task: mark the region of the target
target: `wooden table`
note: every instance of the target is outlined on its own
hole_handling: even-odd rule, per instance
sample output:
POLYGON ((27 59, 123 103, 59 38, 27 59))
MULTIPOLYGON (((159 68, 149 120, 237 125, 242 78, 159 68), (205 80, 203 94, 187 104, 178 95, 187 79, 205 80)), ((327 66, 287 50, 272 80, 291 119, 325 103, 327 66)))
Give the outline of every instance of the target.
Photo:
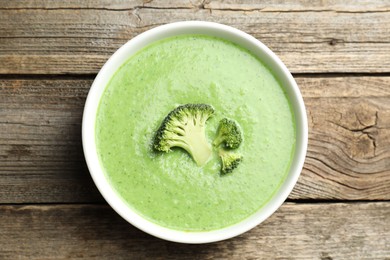
POLYGON ((140 1, 102 0, 98 1, 0 0, 0 259, 60 259, 83 258, 110 259, 165 259, 170 258, 231 259, 390 259, 390 4, 389 0, 367 1, 312 1, 304 0, 287 3, 281 0, 271 1, 156 0, 140 1), (185 245, 163 241, 143 233, 120 218, 103 200, 93 183, 86 167, 82 151, 80 129, 83 106, 90 86, 100 67, 117 48, 136 35, 155 26, 181 20, 203 20, 219 22, 244 30, 268 45, 286 64, 298 82, 306 103, 310 130, 308 153, 300 179, 290 197, 276 213, 261 225, 234 239, 206 245, 185 245))

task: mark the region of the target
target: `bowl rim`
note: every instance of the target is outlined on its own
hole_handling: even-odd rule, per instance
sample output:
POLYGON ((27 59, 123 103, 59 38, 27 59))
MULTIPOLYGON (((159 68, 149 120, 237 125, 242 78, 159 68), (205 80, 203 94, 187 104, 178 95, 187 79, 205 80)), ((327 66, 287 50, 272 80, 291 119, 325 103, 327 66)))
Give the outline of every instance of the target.
POLYGON ((252 36, 238 29, 218 23, 202 21, 183 21, 161 25, 140 34, 130 40, 117 50, 105 63, 94 80, 88 94, 85 104, 82 121, 82 142, 85 159, 91 176, 99 191, 110 206, 123 218, 131 224, 141 230, 156 237, 169 241, 193 244, 216 242, 237 236, 255 227, 269 217, 280 207, 291 192, 300 175, 306 155, 308 139, 308 129, 305 105, 300 91, 290 72, 280 59, 264 44, 252 36), (280 187, 268 202, 255 213, 238 223, 221 229, 201 232, 191 232, 175 230, 160 226, 144 218, 133 210, 121 199, 119 195, 109 184, 108 180, 103 171, 98 158, 95 140, 95 126, 97 109, 102 95, 110 79, 121 65, 136 52, 154 41, 182 34, 205 34, 223 38, 234 42, 247 49, 264 62, 278 80, 285 90, 294 112, 296 124, 296 140, 295 151, 288 175, 280 187))

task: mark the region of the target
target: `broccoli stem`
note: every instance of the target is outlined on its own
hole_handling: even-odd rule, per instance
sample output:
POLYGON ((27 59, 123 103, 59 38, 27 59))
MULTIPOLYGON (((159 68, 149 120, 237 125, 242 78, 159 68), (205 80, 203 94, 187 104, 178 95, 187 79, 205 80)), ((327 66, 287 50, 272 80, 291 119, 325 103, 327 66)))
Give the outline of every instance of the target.
POLYGON ((191 155, 198 166, 203 166, 207 163, 210 158, 212 154, 212 148, 209 143, 205 136, 204 129, 200 128, 190 128, 192 129, 187 129, 188 133, 181 138, 186 142, 177 142, 175 145, 184 149, 191 155))
POLYGON ((213 142, 213 145, 217 147, 223 142, 225 141, 225 135, 224 135, 220 133, 218 135, 213 142))
POLYGON ((190 151, 187 150, 192 156, 194 160, 197 164, 199 166, 203 166, 207 163, 211 156, 212 152, 212 150, 206 140, 200 140, 190 145, 190 151))

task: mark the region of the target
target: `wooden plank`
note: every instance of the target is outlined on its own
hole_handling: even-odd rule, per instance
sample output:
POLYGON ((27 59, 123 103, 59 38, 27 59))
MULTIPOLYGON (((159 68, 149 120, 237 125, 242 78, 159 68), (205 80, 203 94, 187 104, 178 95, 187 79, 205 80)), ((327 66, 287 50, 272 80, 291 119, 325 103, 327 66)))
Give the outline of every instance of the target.
POLYGON ((130 0, 98 0, 100 1, 92 0, 82 0, 84 1, 76 0, 58 1, 36 0, 32 1, 28 0, 16 0, 12 1, 4 0, 0 0, 1 9, 97 9, 118 10, 131 9, 143 7, 156 8, 193 8, 197 7, 201 5, 203 1, 201 0, 130 0))
MULTIPOLYGON (((92 81, 76 79, 53 79, 45 80, 37 79, 25 80, 10 79, 0 81, 0 203, 42 203, 65 202, 89 202, 102 201, 93 183, 85 165, 81 144, 81 117, 86 96, 92 81)), ((390 98, 390 77, 298 77, 297 81, 302 91, 307 106, 309 123, 309 147, 305 165, 298 183, 290 196, 290 199, 306 199, 375 200, 390 200, 390 98)))
POLYGON ((144 4, 139 1, 128 2, 116 1, 106 5, 102 2, 96 6, 90 1, 36 1, 4 1, 0 2, 0 74, 95 74, 113 52, 128 40, 146 30, 161 24, 185 20, 202 20, 218 22, 233 26, 248 32, 271 48, 286 64, 293 73, 334 72, 366 72, 381 73, 390 72, 390 18, 388 14, 389 6, 385 0, 373 3, 364 0, 359 2, 347 1, 342 4, 331 1, 330 3, 303 1, 292 3, 277 2, 257 4, 253 1, 249 1, 244 4, 240 1, 207 1, 203 3, 198 1, 167 1, 148 1, 144 4))
POLYGON ((0 82, 0 194, 0 203, 37 202, 100 201, 101 198, 90 177, 83 156, 81 141, 81 119, 85 98, 91 82, 85 81, 29 80, 25 81, 15 80, 8 80, 0 82))
POLYGON ((375 77, 369 78, 361 77, 353 78, 299 78, 298 83, 301 87, 307 109, 309 125, 309 147, 303 171, 298 184, 290 196, 291 199, 340 199, 344 200, 389 199, 390 174, 390 101, 389 78, 375 77))
POLYGON ((239 237, 211 244, 191 245, 173 243, 154 238, 136 229, 122 219, 109 206, 89 205, 27 206, 0 206, 0 222, 3 226, 0 230, 0 259, 72 259, 76 258, 97 259, 236 259, 387 259, 390 253, 390 202, 379 202, 378 203, 324 204, 301 204, 285 203, 278 211, 262 224, 239 237))
POLYGON ((390 97, 384 98, 360 98, 352 99, 332 98, 332 100, 322 99, 305 99, 308 110, 310 131, 309 136, 309 147, 303 173, 299 182, 290 198, 318 199, 318 190, 321 190, 321 199, 380 199, 389 199, 390 174, 390 122, 385 118, 390 118, 390 97))
POLYGON ((352 0, 340 1, 334 0, 320 1, 316 0, 314 1, 300 0, 296 1, 274 0, 266 0, 262 1, 252 0, 241 1, 237 0, 206 0, 204 3, 205 8, 231 10, 244 10, 248 11, 255 10, 260 10, 266 12, 279 12, 283 11, 287 12, 294 11, 322 11, 345 12, 358 12, 381 11, 386 12, 390 10, 390 6, 388 0, 379 0, 375 1, 365 0, 352 0))
POLYGON ((251 0, 242 1, 236 0, 146 0, 102 0, 96 1, 86 0, 82 1, 78 0, 58 1, 37 0, 33 1, 27 0, 15 0, 11 1, 5 0, 0 0, 0 5, 2 9, 84 9, 108 9, 112 10, 131 9, 138 7, 161 8, 202 8, 220 10, 237 10, 244 11, 261 10, 265 12, 296 11, 305 11, 309 10, 316 11, 355 12, 384 11, 385 12, 390 10, 390 6, 387 0, 376 0, 378 1, 363 0, 329 1, 312 1, 302 0, 298 1, 268 0, 263 1, 251 0))

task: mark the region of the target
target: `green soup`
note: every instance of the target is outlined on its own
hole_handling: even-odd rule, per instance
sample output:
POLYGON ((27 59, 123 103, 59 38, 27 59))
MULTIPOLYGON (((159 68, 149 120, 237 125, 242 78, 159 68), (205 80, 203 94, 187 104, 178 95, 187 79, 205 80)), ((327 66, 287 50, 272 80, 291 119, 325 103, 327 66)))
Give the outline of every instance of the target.
POLYGON ((161 40, 144 48, 133 56, 120 67, 107 86, 101 99, 97 114, 96 129, 96 141, 100 162, 110 183, 124 201, 134 210, 147 219, 162 226, 183 231, 205 231, 218 229, 232 225, 250 216, 266 204, 282 183, 288 172, 295 145, 295 131, 294 116, 283 88, 267 67, 258 59, 248 51, 228 41, 213 37, 198 35, 186 35, 161 40), (204 167, 198 167, 189 155, 179 147, 168 153, 155 153, 150 147, 155 133, 165 116, 178 105, 188 103, 203 103, 212 105, 215 109, 215 115, 207 121, 206 135, 211 143, 216 134, 219 121, 225 117, 234 119, 240 124, 245 139, 237 151, 243 155, 243 161, 233 172, 225 175, 220 174, 221 165, 217 153, 204 167))

